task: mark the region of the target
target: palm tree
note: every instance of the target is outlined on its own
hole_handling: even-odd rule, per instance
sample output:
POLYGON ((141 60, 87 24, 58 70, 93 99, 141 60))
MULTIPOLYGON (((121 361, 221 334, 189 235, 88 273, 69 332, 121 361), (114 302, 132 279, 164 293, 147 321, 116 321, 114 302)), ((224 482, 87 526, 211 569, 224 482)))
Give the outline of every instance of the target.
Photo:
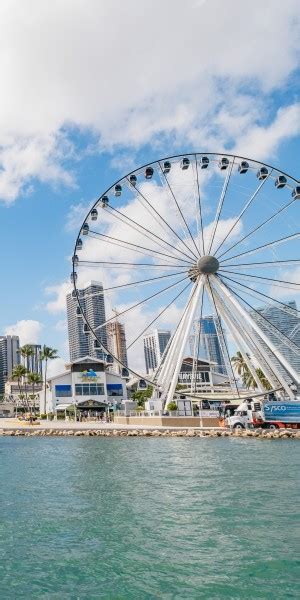
POLYGON ((29 372, 27 376, 27 380, 29 384, 32 388, 32 394, 31 396, 33 401, 35 401, 35 386, 41 383, 42 383, 42 379, 39 373, 33 372, 29 372))
POLYGON ((48 360, 52 360, 53 359, 58 358, 57 351, 57 350, 52 348, 45 345, 44 345, 40 356, 40 360, 45 363, 44 364, 44 413, 46 413, 46 397, 47 375, 47 370, 48 360))
POLYGON ((25 365, 28 370, 28 358, 33 355, 34 352, 33 349, 32 345, 28 344, 26 344, 21 347, 20 347, 18 351, 24 360, 25 365))
POLYGON ((257 388, 257 384, 244 358, 241 352, 237 351, 236 355, 232 357, 231 361, 235 370, 241 378, 243 384, 247 389, 252 388, 257 388))
POLYGON ((233 363, 233 366, 239 376, 243 375, 244 373, 248 371, 248 367, 246 362, 243 357, 241 352, 237 351, 236 355, 231 358, 231 362, 233 363))
POLYGON ((261 368, 257 368, 256 371, 257 375, 263 386, 266 390, 268 390, 272 389, 272 387, 261 368))
POLYGON ((12 372, 12 380, 17 380, 17 382, 19 390, 19 396, 20 400, 25 400, 25 407, 27 407, 27 396, 25 392, 25 396, 22 391, 22 383, 27 373, 27 370, 24 365, 18 364, 20 365, 15 366, 12 372))

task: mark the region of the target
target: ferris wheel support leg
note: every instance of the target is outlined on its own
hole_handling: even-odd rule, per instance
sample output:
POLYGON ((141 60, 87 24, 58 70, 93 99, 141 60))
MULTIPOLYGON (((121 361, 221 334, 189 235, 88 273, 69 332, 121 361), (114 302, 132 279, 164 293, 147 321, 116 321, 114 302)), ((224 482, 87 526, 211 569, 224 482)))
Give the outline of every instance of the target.
POLYGON ((180 323, 178 328, 173 338, 169 348, 166 355, 164 363, 160 372, 158 376, 157 383, 159 384, 163 384, 170 369, 170 367, 174 353, 178 347, 179 339, 183 329, 184 329, 188 313, 188 309, 191 303, 195 290, 193 287, 189 296, 188 300, 183 312, 183 316, 180 323))
MULTIPOLYGON (((224 296, 231 307, 234 314, 238 313, 241 316, 242 326, 247 328, 251 336, 251 329, 253 329, 264 342, 271 352, 275 356, 290 375, 292 379, 296 384, 300 383, 298 375, 274 345, 257 324, 235 298, 228 288, 221 283, 217 277, 213 275, 213 282, 216 289, 224 296)), ((291 399, 295 399, 295 395, 285 380, 283 376, 279 373, 278 369, 266 354, 257 338, 255 341, 260 351, 272 368, 277 378, 291 399)))
POLYGON ((261 392, 266 391, 257 375, 256 371, 248 354, 247 350, 250 350, 246 345, 244 340, 240 334, 233 321, 230 317, 228 313, 224 309, 224 308, 220 302, 219 298, 216 294, 216 302, 218 306, 219 311, 233 337, 234 340, 237 345, 248 368, 252 376, 256 383, 257 387, 261 392))
POLYGON ((243 335, 240 335, 240 339, 244 341, 250 352, 255 358, 257 360, 258 364, 262 364, 263 371, 273 388, 277 388, 281 384, 275 377, 269 362, 267 362, 267 355, 263 355, 259 350, 257 346, 256 348, 251 341, 251 337, 243 324, 237 320, 237 323, 243 332, 243 335))
POLYGON ((195 292, 191 303, 190 310, 186 314, 186 319, 184 319, 185 325, 181 332, 180 339, 178 345, 177 351, 174 355, 170 371, 171 378, 169 379, 170 383, 166 381, 168 391, 167 395, 166 404, 173 400, 179 374, 182 364, 185 348, 198 305, 201 292, 204 284, 203 277, 200 277, 197 282, 195 292))

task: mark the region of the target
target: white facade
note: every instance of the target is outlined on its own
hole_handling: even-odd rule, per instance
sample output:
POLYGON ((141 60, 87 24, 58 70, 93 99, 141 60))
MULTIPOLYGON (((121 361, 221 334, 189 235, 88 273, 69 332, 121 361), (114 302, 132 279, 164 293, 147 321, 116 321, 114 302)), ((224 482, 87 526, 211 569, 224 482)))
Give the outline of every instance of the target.
POLYGON ((114 373, 107 371, 105 362, 90 356, 85 357, 77 360, 68 365, 66 371, 48 380, 48 386, 46 396, 46 412, 44 408, 44 392, 40 391, 40 409, 41 413, 54 413, 62 406, 74 405, 79 406, 85 404, 95 408, 97 403, 104 405, 108 407, 118 404, 127 399, 126 380, 114 373))

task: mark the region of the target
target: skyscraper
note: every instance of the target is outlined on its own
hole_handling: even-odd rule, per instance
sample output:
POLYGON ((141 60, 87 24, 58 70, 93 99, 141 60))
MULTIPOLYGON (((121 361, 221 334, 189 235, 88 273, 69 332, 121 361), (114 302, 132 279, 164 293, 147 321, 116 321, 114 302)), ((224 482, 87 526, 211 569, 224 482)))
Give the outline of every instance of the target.
POLYGON ((106 326, 108 350, 112 353, 111 354, 120 360, 120 362, 126 366, 128 365, 126 345, 126 341, 125 326, 116 319, 116 320, 109 322, 106 326))
MULTIPOLYGON (((70 360, 73 361, 88 355, 97 358, 103 359, 104 355, 99 343, 92 334, 84 331, 84 323, 75 293, 74 292, 67 294, 67 314, 70 360)), ((102 282, 90 281, 82 289, 78 290, 79 300, 84 314, 88 322, 94 330, 105 322, 106 318, 105 313, 105 306, 102 282)), ((106 326, 97 329, 97 336, 106 348, 107 346, 107 341, 106 326)))
POLYGON ((166 348, 171 336, 171 331, 161 330, 155 329, 150 333, 144 336, 143 335, 144 351, 145 363, 146 369, 146 373, 148 373, 155 369, 159 364, 165 349, 166 348))
MULTIPOLYGON (((280 308, 280 306, 275 304, 258 308, 254 311, 250 311, 251 318, 258 324, 261 329, 274 345, 279 349, 281 353, 294 369, 294 370, 300 374, 300 350, 298 353, 294 351, 286 344, 284 336, 287 336, 294 344, 300 348, 300 318, 297 312, 297 306, 295 301, 285 302, 287 308, 280 308), (280 337, 270 328, 268 321, 280 331, 284 335, 280 337)), ((261 343, 266 351, 277 365, 282 374, 289 378, 285 370, 264 343, 261 339, 261 343)))
MULTIPOLYGON (((201 334, 199 347, 198 358, 203 358, 215 364, 211 366, 212 371, 228 375, 227 370, 228 371, 224 357, 227 356, 225 345, 218 321, 213 315, 201 318, 201 334)), ((194 333, 190 337, 190 351, 192 356, 194 356, 195 350, 195 344, 198 345, 198 341, 200 324, 200 320, 198 318, 194 323, 194 333)))
POLYGON ((0 336, 0 394, 3 394, 5 390, 5 385, 6 381, 10 379, 14 367, 20 363, 20 358, 19 349, 20 345, 18 336, 14 335, 12 336, 9 335, 5 336, 0 336))

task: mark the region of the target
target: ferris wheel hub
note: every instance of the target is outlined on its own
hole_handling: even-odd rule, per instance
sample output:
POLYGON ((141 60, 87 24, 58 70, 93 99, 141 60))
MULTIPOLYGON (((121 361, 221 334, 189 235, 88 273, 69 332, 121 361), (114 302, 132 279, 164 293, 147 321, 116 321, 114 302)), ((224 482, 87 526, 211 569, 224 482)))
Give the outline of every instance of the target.
POLYGON ((208 255, 200 257, 197 261, 197 266, 199 273, 204 274, 213 274, 217 272, 219 268, 219 262, 216 257, 209 255, 208 255))

